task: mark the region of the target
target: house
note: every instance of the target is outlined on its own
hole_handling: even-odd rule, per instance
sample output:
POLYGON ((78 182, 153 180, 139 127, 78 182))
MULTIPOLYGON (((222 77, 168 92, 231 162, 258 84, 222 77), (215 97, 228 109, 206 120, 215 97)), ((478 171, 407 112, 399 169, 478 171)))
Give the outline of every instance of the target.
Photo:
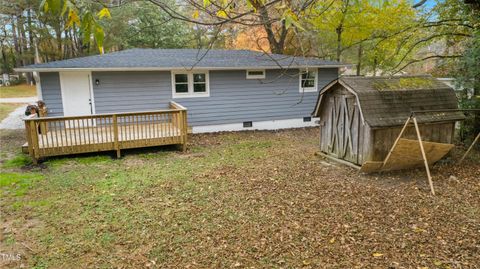
POLYGON ((232 131, 254 129, 273 129, 314 126, 316 121, 310 117, 310 113, 320 89, 338 77, 339 69, 347 65, 338 62, 321 60, 315 58, 297 57, 244 50, 153 49, 131 49, 122 51, 99 55, 32 65, 16 69, 20 72, 36 72, 38 79, 38 97, 46 103, 49 116, 72 116, 96 114, 158 110, 168 108, 171 100, 188 109, 188 124, 194 132, 232 131))
MULTIPOLYGON (((428 76, 404 76, 400 77, 341 77, 331 82, 320 91, 315 109, 312 115, 319 118, 320 132, 320 149, 322 153, 360 166, 368 162, 378 162, 384 160, 395 142, 407 120, 414 111, 425 111, 415 116, 418 123, 421 136, 423 141, 452 144, 454 136, 455 122, 464 119, 464 115, 457 111, 450 111, 458 108, 458 102, 453 89, 435 78, 428 76), (435 112, 427 112, 427 110, 438 110, 435 112)), ((403 134, 404 139, 418 139, 414 126, 408 126, 403 134)), ((418 141, 413 147, 418 150, 418 141)))

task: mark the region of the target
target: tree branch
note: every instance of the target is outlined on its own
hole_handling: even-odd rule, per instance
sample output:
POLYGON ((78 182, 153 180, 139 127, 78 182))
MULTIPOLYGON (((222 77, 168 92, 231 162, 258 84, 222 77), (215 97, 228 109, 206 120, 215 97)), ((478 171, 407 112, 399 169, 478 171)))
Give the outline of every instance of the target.
POLYGON ((428 0, 421 0, 421 1, 417 3, 412 5, 412 8, 418 8, 425 4, 427 1, 428 0))
POLYGON ((424 61, 430 59, 438 58, 440 59, 444 59, 459 58, 464 56, 462 55, 432 55, 423 58, 417 59, 415 59, 409 62, 399 69, 393 72, 392 75, 394 75, 400 72, 410 65, 416 63, 424 61))

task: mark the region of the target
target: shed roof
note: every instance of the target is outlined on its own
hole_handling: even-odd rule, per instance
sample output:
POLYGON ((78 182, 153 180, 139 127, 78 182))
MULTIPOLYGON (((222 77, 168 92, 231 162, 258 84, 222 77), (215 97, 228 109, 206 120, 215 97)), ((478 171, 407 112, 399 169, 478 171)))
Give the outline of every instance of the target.
POLYGON ((313 67, 340 67, 348 65, 333 61, 327 61, 316 58, 274 54, 266 54, 262 52, 246 50, 224 50, 210 49, 212 50, 198 49, 130 49, 99 55, 82 57, 40 64, 31 65, 16 69, 19 71, 44 71, 60 69, 78 69, 99 70, 106 69, 110 70, 114 69, 131 70, 129 69, 148 70, 160 70, 201 68, 206 69, 222 69, 271 68, 275 69, 286 68, 313 67))
MULTIPOLYGON (((404 124, 406 120, 411 114, 412 111, 439 110, 458 109, 458 101, 453 89, 437 79, 430 76, 411 76, 389 77, 365 77, 341 77, 323 88, 319 95, 314 115, 319 116, 322 97, 330 89, 335 85, 340 84, 357 96, 364 119, 371 127, 377 127, 398 126, 404 124)), ((440 112, 420 113, 416 115, 417 121, 421 123, 464 120, 464 115, 460 112, 447 111, 449 112, 440 112)))

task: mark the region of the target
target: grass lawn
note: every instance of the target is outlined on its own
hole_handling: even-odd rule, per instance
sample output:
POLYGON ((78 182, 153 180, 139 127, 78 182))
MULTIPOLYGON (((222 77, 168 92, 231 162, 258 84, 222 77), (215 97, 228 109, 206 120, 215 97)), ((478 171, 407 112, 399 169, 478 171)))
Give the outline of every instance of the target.
POLYGON ((0 253, 20 254, 20 261, 0 261, 1 268, 17 268, 20 264, 34 268, 476 268, 480 259, 480 161, 470 159, 461 166, 450 163, 437 165, 431 170, 438 196, 430 196, 424 170, 368 176, 359 174, 356 170, 327 162, 314 155, 317 148, 317 129, 299 129, 276 132, 242 132, 191 136, 187 154, 168 147, 149 150, 126 151, 121 159, 113 159, 111 154, 49 159, 38 167, 30 167, 27 158, 17 153, 22 134, 9 132, 2 138, 2 171, 0 182, 2 227, 0 253))
POLYGON ((21 106, 21 104, 11 103, 0 103, 0 121, 1 121, 7 117, 10 113, 20 106, 21 106))
POLYGON ((36 87, 34 86, 29 85, 25 84, 20 84, 22 85, 10 86, 6 86, 0 87, 0 98, 5 98, 24 97, 29 97, 36 96, 36 87))

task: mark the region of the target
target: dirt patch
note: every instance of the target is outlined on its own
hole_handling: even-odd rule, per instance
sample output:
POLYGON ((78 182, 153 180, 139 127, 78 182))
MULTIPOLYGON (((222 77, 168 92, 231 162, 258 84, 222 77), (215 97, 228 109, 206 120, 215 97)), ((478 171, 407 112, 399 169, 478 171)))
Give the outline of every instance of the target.
POLYGON ((34 231, 40 228, 44 225, 43 222, 36 218, 20 219, 12 219, 6 218, 8 221, 3 221, 0 227, 1 231, 0 236, 0 253, 2 253, 2 257, 0 259, 0 267, 5 268, 15 267, 16 268, 24 268, 30 262, 28 257, 31 257, 37 253, 29 244, 28 234, 32 231, 34 231))
POLYGON ((6 160, 12 159, 17 155, 21 153, 21 147, 26 141, 25 134, 24 130, 7 130, 1 129, 0 132, 0 163, 2 163, 6 160))

